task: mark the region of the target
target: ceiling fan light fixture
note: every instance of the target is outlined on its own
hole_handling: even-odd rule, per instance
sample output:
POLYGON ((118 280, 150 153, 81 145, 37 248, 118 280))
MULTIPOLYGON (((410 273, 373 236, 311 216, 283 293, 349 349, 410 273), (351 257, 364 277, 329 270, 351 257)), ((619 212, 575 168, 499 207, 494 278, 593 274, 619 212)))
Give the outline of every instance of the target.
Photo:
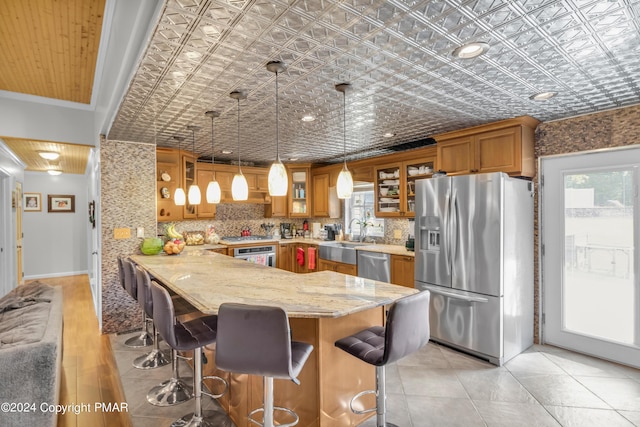
POLYGON ((488 43, 482 42, 471 42, 458 47, 452 53, 453 56, 463 59, 469 59, 477 57, 484 54, 489 50, 490 46, 488 43))
POLYGON ((268 71, 275 73, 276 99, 276 158, 269 171, 268 178, 269 196, 284 196, 287 194, 288 186, 288 180, 286 168, 280 160, 279 151, 279 118, 278 85, 278 73, 285 71, 286 68, 283 62, 279 61, 272 61, 266 64, 266 67, 268 71))
POLYGON ((353 192, 353 179, 351 174, 347 167, 346 160, 346 92, 351 89, 351 85, 347 83, 343 83, 335 85, 335 89, 343 94, 343 149, 344 163, 342 171, 339 174, 336 187, 337 195, 339 199, 350 199, 353 192))
POLYGON ((232 182, 232 197, 234 201, 246 201, 248 198, 248 183, 241 170, 240 147, 240 99, 246 99, 246 94, 241 91, 237 90, 230 93, 230 97, 237 100, 238 109, 237 128, 238 150, 238 173, 234 175, 232 182))
POLYGON ((557 92, 548 91, 546 92, 542 92, 534 94, 529 97, 531 100, 538 101, 545 101, 554 97, 557 95, 557 92))
POLYGON ((55 160, 59 158, 60 154, 56 152, 50 151, 39 151, 38 153, 41 158, 48 160, 55 160))

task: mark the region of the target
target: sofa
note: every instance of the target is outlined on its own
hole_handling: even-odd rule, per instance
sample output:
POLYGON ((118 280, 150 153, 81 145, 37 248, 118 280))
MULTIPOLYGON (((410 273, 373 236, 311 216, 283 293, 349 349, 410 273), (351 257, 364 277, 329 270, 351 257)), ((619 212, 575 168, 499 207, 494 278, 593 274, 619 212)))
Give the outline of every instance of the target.
POLYGON ((2 406, 0 414, 0 424, 4 426, 55 426, 57 422, 56 406, 59 402, 59 396, 61 373, 63 316, 62 289, 37 282, 19 286, 0 299, 0 402, 2 406))

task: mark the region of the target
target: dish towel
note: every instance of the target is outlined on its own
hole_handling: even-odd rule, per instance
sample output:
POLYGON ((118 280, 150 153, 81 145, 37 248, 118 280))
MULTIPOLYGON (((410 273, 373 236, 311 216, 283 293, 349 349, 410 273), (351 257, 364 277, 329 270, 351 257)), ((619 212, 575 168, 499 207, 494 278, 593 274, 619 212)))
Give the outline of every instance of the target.
POLYGON ((296 259, 299 266, 304 266, 305 262, 305 253, 303 248, 299 247, 298 246, 297 251, 296 259))
POLYGON ((311 270, 315 270, 316 266, 316 248, 310 247, 307 249, 308 265, 308 269, 311 270))

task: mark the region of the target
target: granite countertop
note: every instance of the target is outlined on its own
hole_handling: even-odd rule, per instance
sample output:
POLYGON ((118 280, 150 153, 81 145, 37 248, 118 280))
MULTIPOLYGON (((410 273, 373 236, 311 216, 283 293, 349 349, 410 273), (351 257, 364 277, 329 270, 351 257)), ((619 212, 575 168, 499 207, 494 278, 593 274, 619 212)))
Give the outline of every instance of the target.
POLYGON ((405 246, 397 245, 377 244, 372 245, 359 245, 354 248, 357 250, 359 250, 375 252, 386 253, 395 255, 399 255, 415 257, 414 251, 408 251, 405 246))
POLYGON ((298 274, 279 269, 263 266, 205 250, 191 250, 178 255, 170 256, 162 254, 152 256, 138 255, 132 256, 133 261, 139 264, 158 280, 181 296, 203 313, 216 314, 220 305, 225 302, 230 302, 261 305, 276 305, 285 309, 290 317, 299 318, 334 318, 389 304, 402 297, 417 292, 415 289, 390 284, 329 271, 325 271, 306 274, 298 274))

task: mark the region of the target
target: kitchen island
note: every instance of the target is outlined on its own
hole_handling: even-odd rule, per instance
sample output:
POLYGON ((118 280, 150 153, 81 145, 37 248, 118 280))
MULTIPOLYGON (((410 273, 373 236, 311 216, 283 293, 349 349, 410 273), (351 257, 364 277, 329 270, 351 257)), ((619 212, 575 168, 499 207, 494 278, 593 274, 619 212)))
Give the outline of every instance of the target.
MULTIPOLYGON (((134 255, 132 259, 168 288, 184 298, 201 312, 207 314, 216 314, 220 305, 225 302, 280 306, 288 312, 293 339, 313 344, 314 349, 299 377, 301 383, 298 387, 292 381, 275 380, 275 405, 293 409, 300 417, 299 426, 355 426, 371 415, 355 415, 349 408, 349 401, 359 391, 375 388, 375 368, 334 347, 334 341, 373 325, 382 325, 384 321, 384 307, 401 297, 417 292, 412 289, 328 271, 302 275, 254 264, 207 251, 191 250, 180 255, 173 256, 159 255, 154 256, 134 255)), ((248 426, 246 415, 252 410, 262 405, 262 378, 253 376, 225 373, 216 369, 214 350, 208 350, 206 355, 208 362, 204 369, 205 375, 220 375, 230 383, 230 390, 219 402, 239 427, 248 426)), ((374 406, 373 396, 363 401, 369 406, 374 406)), ((206 383, 211 387, 216 383, 206 383)))

